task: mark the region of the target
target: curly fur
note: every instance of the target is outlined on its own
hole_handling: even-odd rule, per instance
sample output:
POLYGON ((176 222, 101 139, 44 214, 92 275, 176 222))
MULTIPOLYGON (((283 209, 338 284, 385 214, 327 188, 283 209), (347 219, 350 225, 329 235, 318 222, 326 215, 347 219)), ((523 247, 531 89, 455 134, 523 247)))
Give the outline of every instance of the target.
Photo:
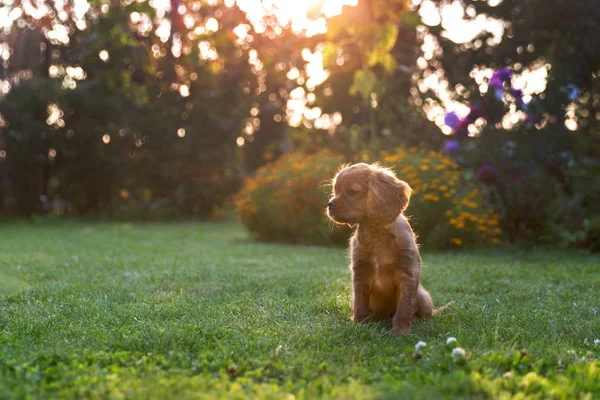
POLYGON ((331 220, 338 223, 358 226, 350 240, 350 251, 352 280, 352 320, 356 322, 392 317, 394 333, 408 332, 413 317, 432 318, 434 314, 447 310, 452 302, 434 311, 432 298, 419 282, 422 264, 416 237, 403 213, 410 201, 411 188, 405 181, 399 180, 391 170, 375 164, 371 165, 360 163, 345 166, 338 172, 332 181, 333 195, 328 205, 327 214, 331 220))

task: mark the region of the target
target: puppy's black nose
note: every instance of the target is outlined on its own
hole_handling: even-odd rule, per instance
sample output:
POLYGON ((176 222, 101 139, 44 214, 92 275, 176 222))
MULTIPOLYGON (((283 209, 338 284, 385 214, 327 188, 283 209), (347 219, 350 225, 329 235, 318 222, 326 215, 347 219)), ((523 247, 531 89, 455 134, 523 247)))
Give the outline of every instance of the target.
POLYGON ((332 200, 331 199, 328 203, 328 207, 331 208, 333 208, 335 204, 336 203, 332 200))

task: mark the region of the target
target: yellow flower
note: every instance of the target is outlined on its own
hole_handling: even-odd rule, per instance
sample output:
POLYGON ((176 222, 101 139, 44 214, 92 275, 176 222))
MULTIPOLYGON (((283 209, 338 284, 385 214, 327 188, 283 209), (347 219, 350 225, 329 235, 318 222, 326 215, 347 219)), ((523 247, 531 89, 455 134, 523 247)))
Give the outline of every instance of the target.
POLYGON ((457 246, 461 246, 463 243, 463 241, 459 238, 451 238, 449 239, 450 243, 451 243, 457 246))

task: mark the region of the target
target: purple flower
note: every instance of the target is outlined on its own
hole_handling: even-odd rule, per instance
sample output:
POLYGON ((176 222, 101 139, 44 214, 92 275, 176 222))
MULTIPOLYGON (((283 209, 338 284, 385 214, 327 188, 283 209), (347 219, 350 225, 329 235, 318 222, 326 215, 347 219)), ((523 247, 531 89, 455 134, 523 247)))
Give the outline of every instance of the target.
POLYGON ((495 89, 494 92, 494 97, 495 97, 497 101, 501 102, 503 99, 503 89, 495 89))
POLYGON ((455 140, 449 140, 451 141, 447 141, 444 147, 444 152, 449 155, 459 154, 460 150, 460 144, 455 140))
POLYGON ((503 81, 501 80, 494 74, 490 80, 489 82, 489 86, 498 89, 503 89, 503 81))
POLYGON ((495 169, 489 165, 485 164, 480 167, 480 168, 477 173, 477 179, 482 183, 486 185, 491 186, 495 184, 497 179, 497 175, 495 169))
POLYGON ((520 168, 512 166, 502 167, 503 176, 507 178, 508 180, 513 181, 517 181, 522 179, 523 178, 523 174, 520 168))
POLYGON ((529 114, 527 114, 524 121, 527 124, 536 124, 542 120, 541 116, 536 116, 529 114))
POLYGON ((468 123, 466 124, 474 123, 478 118, 483 116, 482 111, 476 106, 474 105, 470 107, 470 111, 468 115, 465 117, 464 121, 468 123))
POLYGON ((508 179, 512 181, 517 181, 522 179, 522 175, 521 171, 517 170, 512 170, 507 173, 508 179))
POLYGON ((457 114, 454 112, 450 112, 445 115, 445 116, 444 120, 445 124, 454 130, 458 127, 461 121, 457 114))
POLYGON ((469 131, 468 130, 469 123, 466 119, 462 119, 457 127, 454 132, 454 137, 458 139, 464 139, 468 138, 469 131))
POLYGON ((492 76, 489 82, 489 86, 493 87, 497 89, 503 89, 504 87, 504 83, 508 81, 512 76, 512 72, 510 69, 506 68, 502 68, 502 69, 495 71, 492 76))
POLYGON ((502 81, 504 82, 510 80, 512 76, 512 71, 508 68, 502 68, 502 69, 495 71, 494 74, 495 75, 502 81))
POLYGON ((515 103, 519 109, 524 107, 523 95, 522 90, 518 89, 510 89, 509 92, 514 98, 515 99, 515 103))
POLYGON ((579 92, 578 88, 573 84, 569 84, 561 88, 561 91, 567 94, 567 97, 569 101, 574 101, 577 96, 579 92))
POLYGON ((457 138, 466 138, 468 135, 468 126, 471 122, 468 115, 466 118, 460 119, 455 112, 451 112, 446 114, 445 119, 445 124, 452 128, 453 132, 457 138))

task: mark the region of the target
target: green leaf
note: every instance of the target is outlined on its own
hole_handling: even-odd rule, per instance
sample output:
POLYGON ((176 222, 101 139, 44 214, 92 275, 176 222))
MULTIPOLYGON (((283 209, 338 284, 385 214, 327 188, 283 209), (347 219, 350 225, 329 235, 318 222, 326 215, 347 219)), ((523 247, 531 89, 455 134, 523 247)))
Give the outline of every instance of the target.
POLYGON ((395 70, 397 65, 397 63, 395 59, 391 54, 387 53, 380 62, 386 72, 391 72, 395 70))
POLYGON ((372 67, 378 64, 381 64, 387 72, 392 72, 396 65, 395 61, 389 53, 395 44, 398 33, 398 27, 393 23, 389 23, 384 25, 377 35, 378 39, 370 53, 369 58, 369 66, 372 67))
POLYGON ((323 49, 323 64, 324 68, 326 68, 333 64, 337 57, 337 46, 332 42, 326 42, 323 49))
POLYGON ((414 12, 408 12, 403 16, 402 21, 403 25, 407 27, 407 28, 416 29, 422 22, 420 17, 418 13, 414 12))
POLYGON ((392 22, 387 24, 383 28, 382 36, 379 43, 386 49, 384 50, 390 51, 393 47, 396 41, 398 33, 398 26, 392 22))
POLYGON ((374 88, 377 81, 377 78, 374 72, 370 70, 357 70, 354 74, 353 83, 348 92, 352 95, 360 94, 363 99, 368 99, 373 91, 374 88))

